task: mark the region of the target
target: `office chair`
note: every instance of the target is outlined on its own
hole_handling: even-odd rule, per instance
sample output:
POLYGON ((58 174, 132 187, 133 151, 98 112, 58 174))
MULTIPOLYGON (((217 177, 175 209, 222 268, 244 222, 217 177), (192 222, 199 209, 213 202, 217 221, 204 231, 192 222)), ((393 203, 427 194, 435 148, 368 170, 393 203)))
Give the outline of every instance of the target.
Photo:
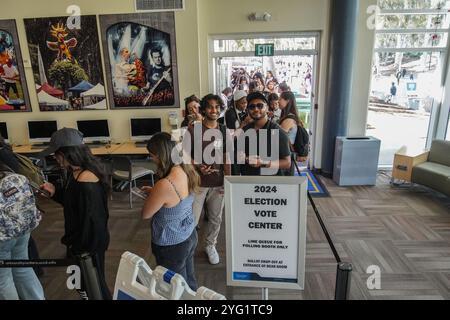
POLYGON ((112 164, 111 187, 112 185, 112 179, 115 179, 124 182, 129 185, 129 196, 130 208, 133 208, 132 202, 133 196, 133 186, 137 188, 137 179, 141 178, 147 175, 151 175, 151 179, 152 187, 154 184, 154 173, 152 170, 142 167, 134 166, 130 158, 125 156, 115 157, 112 160, 112 164))

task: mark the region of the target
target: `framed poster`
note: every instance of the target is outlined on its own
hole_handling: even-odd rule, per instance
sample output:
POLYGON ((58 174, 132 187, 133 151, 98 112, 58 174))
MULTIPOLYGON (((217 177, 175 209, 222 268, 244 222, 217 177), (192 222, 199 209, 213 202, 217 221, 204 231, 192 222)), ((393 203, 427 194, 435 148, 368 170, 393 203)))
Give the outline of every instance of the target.
POLYGON ((274 177, 270 176, 240 177, 225 177, 226 238, 227 266, 227 285, 234 286, 304 290, 306 243, 307 189, 308 182, 306 177, 274 177))
POLYGON ((29 99, 24 67, 19 43, 16 24, 16 20, 0 20, 0 112, 31 112, 31 105, 29 99))
POLYGON ((96 110, 102 110, 107 109, 106 96, 104 85, 96 15, 80 16, 80 23, 76 25, 71 24, 69 17, 57 17, 24 19, 34 77, 39 103, 40 111, 96 110))
POLYGON ((100 22, 106 72, 108 84, 108 92, 111 109, 137 108, 142 109, 169 108, 179 108, 178 71, 175 38, 175 24, 173 12, 130 14, 122 15, 100 15, 100 22))

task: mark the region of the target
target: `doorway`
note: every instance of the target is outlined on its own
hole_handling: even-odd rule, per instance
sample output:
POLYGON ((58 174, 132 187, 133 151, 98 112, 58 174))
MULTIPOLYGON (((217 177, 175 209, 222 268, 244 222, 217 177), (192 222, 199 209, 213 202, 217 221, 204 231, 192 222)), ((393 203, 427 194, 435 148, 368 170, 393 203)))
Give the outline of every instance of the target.
POLYGON ((210 63, 211 63, 210 86, 214 93, 220 93, 224 88, 231 87, 234 91, 238 88, 236 79, 246 77, 248 82, 258 73, 262 75, 266 85, 269 79, 273 77, 276 84, 276 93, 279 85, 285 83, 295 95, 299 116, 311 135, 310 140, 311 149, 308 163, 312 165, 314 156, 315 122, 314 107, 317 95, 317 78, 320 36, 318 33, 279 33, 213 36, 210 40, 210 48, 212 48, 210 63), (255 56, 255 44, 275 44, 274 56, 255 56))

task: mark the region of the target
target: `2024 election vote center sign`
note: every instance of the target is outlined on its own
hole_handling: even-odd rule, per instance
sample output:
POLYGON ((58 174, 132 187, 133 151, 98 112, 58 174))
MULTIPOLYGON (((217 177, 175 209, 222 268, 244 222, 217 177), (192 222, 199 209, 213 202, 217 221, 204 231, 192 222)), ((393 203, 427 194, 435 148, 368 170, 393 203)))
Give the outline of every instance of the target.
POLYGON ((227 256, 227 285, 232 286, 238 286, 304 290, 304 280, 306 235, 307 183, 306 177, 250 177, 225 177, 227 256))

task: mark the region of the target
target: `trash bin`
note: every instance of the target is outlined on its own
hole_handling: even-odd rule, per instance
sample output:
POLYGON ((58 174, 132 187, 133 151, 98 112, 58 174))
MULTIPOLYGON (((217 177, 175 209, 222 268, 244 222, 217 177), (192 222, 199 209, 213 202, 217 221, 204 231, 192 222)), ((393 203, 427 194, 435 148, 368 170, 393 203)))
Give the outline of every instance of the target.
POLYGON ((381 141, 373 137, 343 137, 341 136, 336 138, 335 153, 333 176, 333 180, 340 186, 375 185, 378 168, 378 163, 381 141))
POLYGON ((416 98, 410 98, 408 101, 408 108, 411 110, 418 110, 420 105, 420 100, 416 98))

